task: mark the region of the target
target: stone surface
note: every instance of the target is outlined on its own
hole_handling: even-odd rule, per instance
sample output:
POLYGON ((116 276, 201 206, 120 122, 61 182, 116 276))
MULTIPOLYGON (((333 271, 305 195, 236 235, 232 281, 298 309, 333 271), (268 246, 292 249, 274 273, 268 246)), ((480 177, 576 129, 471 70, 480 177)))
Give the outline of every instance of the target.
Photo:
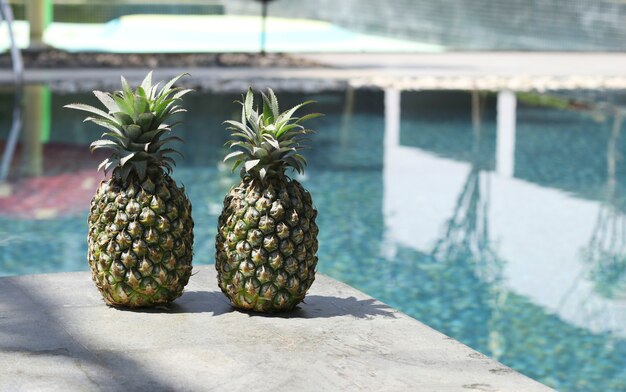
MULTIPOLYGON (((281 53, 271 53, 264 55, 256 53, 110 53, 88 52, 69 52, 57 49, 47 48, 40 50, 22 50, 22 58, 25 69, 74 68, 139 68, 186 67, 190 68, 203 67, 284 67, 317 67, 318 65, 303 58, 281 53)), ((12 69, 12 59, 9 52, 0 53, 0 67, 8 70, 12 69)))
POLYGON ((213 266, 197 267, 184 295, 168 308, 136 311, 120 310, 105 306, 87 272, 0 278, 0 391, 76 391, 91 390, 114 391, 205 391, 212 390, 297 391, 551 391, 548 387, 534 381, 348 286, 321 275, 313 285, 305 303, 291 313, 270 316, 235 311, 218 289, 213 266))
MULTIPOLYGON (((240 92, 252 85, 259 89, 270 87, 276 90, 305 92, 327 90, 342 90, 348 87, 391 88, 403 90, 476 89, 488 90, 539 91, 567 89, 626 89, 626 53, 559 53, 507 52, 501 53, 451 52, 431 54, 299 54, 302 64, 320 64, 314 67, 255 67, 253 63, 246 67, 210 67, 158 68, 154 78, 164 79, 179 74, 183 69, 192 75, 183 82, 194 88, 215 91, 240 92)), ((54 91, 90 91, 94 89, 118 89, 120 74, 135 82, 140 82, 149 69, 137 68, 93 68, 89 69, 27 69, 24 76, 26 83, 47 83, 54 91)), ((14 76, 10 70, 4 68, 0 73, 0 86, 13 84, 14 76)))

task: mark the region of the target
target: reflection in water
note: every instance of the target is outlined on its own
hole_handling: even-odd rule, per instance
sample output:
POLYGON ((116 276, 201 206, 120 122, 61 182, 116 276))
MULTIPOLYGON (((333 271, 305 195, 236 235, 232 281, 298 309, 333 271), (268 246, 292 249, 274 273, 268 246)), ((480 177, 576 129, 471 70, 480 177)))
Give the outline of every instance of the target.
POLYGON ((624 215, 624 206, 617 194, 617 181, 616 176, 617 162, 621 157, 618 151, 619 141, 623 120, 624 113, 620 110, 616 110, 613 127, 607 150, 607 170, 606 201, 600 206, 597 219, 589 245, 584 252, 585 259, 589 264, 589 274, 595 289, 599 294, 607 298, 626 298, 626 215, 624 215))
POLYGON ((0 172, 0 181, 5 181, 11 176, 15 179, 40 176, 44 174, 44 144, 48 141, 50 133, 51 110, 50 91, 48 85, 20 85, 15 94, 15 99, 12 124, 5 145, 0 172), (19 162, 12 162, 18 147, 18 139, 20 140, 19 147, 19 162), (24 119, 22 121, 22 110, 24 119))
MULTIPOLYGON (((513 368, 564 391, 626 391, 626 306, 615 288, 610 296, 599 291, 594 271, 608 271, 607 277, 618 275, 606 263, 604 250, 618 256, 624 231, 604 235, 623 223, 624 168, 619 158, 626 150, 623 137, 611 136, 611 127, 591 121, 584 113, 518 104, 512 93, 420 92, 351 90, 308 95, 284 93, 282 100, 285 107, 311 98, 317 101, 315 109, 328 115, 315 121, 318 132, 312 139, 307 176, 301 180, 312 193, 319 212, 320 238, 319 271, 352 285, 513 368), (609 187, 612 202, 602 203, 606 196, 594 190, 614 177, 615 187, 609 187), (580 251, 585 247, 593 256, 583 260, 580 251), (609 153, 609 173, 607 177, 607 145, 613 146, 609 153)), ((52 130, 46 143, 39 126, 28 134, 43 146, 43 175, 29 178, 15 174, 12 195, 0 195, 0 275, 87 269, 85 240, 87 205, 102 175, 95 172, 100 157, 90 157, 87 145, 101 131, 80 123, 80 114, 61 111, 63 104, 94 99, 91 95, 52 94, 52 130)), ((196 244, 194 264, 212 263, 216 222, 226 192, 237 176, 218 163, 224 155, 223 145, 228 135, 220 124, 226 116, 238 116, 232 102, 238 95, 198 93, 187 100, 189 111, 179 132, 187 142, 182 148, 185 158, 180 160, 175 179, 184 185, 194 206, 196 244)), ((6 138, 8 115, 4 115, 14 96, 0 93, 0 138, 6 138)))
POLYGON ((514 173, 515 163, 515 147, 516 125, 516 97, 514 93, 510 91, 503 91, 498 94, 497 109, 498 107, 497 126, 497 135, 496 139, 497 143, 496 150, 497 154, 496 159, 496 170, 499 175, 505 177, 512 177, 514 173))
POLYGON ((12 121, 4 148, 3 156, 0 162, 0 186, 7 186, 6 182, 8 178, 11 165, 14 156, 22 126, 22 105, 23 87, 20 80, 20 82, 16 87, 12 116, 12 121))
MULTIPOLYGON (((487 343, 491 356, 497 359, 501 357, 504 349, 502 341, 503 337, 497 328, 500 324, 502 302, 506 300, 506 291, 502 290, 501 281, 502 264, 491 247, 489 235, 489 217, 490 172, 486 171, 480 155, 481 133, 481 113, 484 109, 484 100, 478 92, 474 91, 472 95, 473 154, 471 162, 471 168, 455 204, 452 216, 444 226, 444 234, 435 244, 431 255, 440 263, 444 263, 453 269, 457 266, 467 265, 472 271, 471 276, 463 275, 476 281, 477 285, 484 289, 483 304, 488 310, 489 317, 484 320, 476 320, 485 324, 487 343)), ((509 156, 504 159, 510 161, 509 156)), ((498 136, 502 133, 499 129, 498 136)))
POLYGON ((15 94, 13 106, 12 122, 7 139, 2 159, 0 162, 0 193, 5 193, 7 186, 6 181, 8 177, 8 173, 17 143, 22 124, 21 110, 23 90, 23 62, 20 49, 17 46, 14 35, 13 26, 13 16, 12 9, 6 0, 0 0, 0 23, 5 22, 7 26, 8 33, 10 41, 10 48, 15 86, 15 94))
POLYGON ((435 257, 443 260, 469 256, 469 260, 480 263, 478 268, 483 279, 489 282, 495 282, 498 272, 490 272, 496 258, 490 246, 489 237, 488 216, 490 189, 489 172, 485 170, 480 154, 481 135, 480 114, 480 97, 478 92, 473 92, 472 97, 473 138, 474 142, 471 168, 457 198, 452 216, 446 223, 443 237, 437 241, 432 252, 435 257))
MULTIPOLYGON (((473 93, 472 129, 465 128, 464 135, 471 135, 471 155, 461 151, 454 145, 464 141, 457 137, 441 142, 442 138, 430 136, 429 129, 450 120, 445 112, 438 118, 425 121, 417 106, 399 116, 400 93, 388 90, 384 178, 385 246, 395 250, 384 254, 389 262, 403 266, 408 259, 414 263, 402 271, 411 278, 412 289, 401 291, 407 298, 403 309, 415 317, 526 374, 565 391, 620 391, 626 389, 626 343, 615 328, 625 317, 624 307, 618 302, 600 304, 604 312, 587 312, 583 299, 599 305, 587 282, 572 289, 568 276, 583 277, 585 270, 576 257, 577 250, 590 238, 587 232, 571 224, 571 216, 590 224, 598 203, 581 202, 557 190, 537 186, 514 177, 516 112, 514 96, 504 93, 498 94, 497 113, 497 128, 495 144, 496 170, 490 171, 492 160, 487 152, 492 136, 490 114, 480 110, 479 94, 473 93), (409 186, 408 172, 421 180, 409 186), (453 155, 462 158, 461 162, 439 157, 453 155)), ((528 117, 528 108, 521 108, 522 122, 528 117)), ((559 142, 546 137, 540 140, 545 144, 559 142)), ((401 300, 390 297, 396 307, 401 300)), ((432 105, 424 116, 432 116, 432 105)))
POLYGON ((25 108, 24 117, 24 126, 22 132, 22 150, 20 166, 20 174, 24 177, 30 177, 41 176, 43 173, 43 144, 48 141, 50 130, 50 93, 47 85, 27 85, 24 89, 25 108))

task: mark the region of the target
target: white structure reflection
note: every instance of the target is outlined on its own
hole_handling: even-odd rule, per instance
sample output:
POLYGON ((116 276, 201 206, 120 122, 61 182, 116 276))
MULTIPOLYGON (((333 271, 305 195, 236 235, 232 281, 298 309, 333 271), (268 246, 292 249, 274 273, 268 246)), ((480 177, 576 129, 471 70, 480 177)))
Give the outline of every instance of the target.
POLYGON ((503 91, 498 94, 497 109, 497 123, 496 156, 496 172, 503 177, 513 177, 514 171, 515 144, 516 128, 516 95, 511 91, 503 91))
MULTIPOLYGON (((593 332, 612 332, 626 337, 626 298, 608 299, 598 294, 593 282, 589 280, 589 266, 581 254, 589 245, 599 212, 604 206, 599 202, 577 198, 563 191, 513 177, 515 150, 515 95, 504 91, 498 95, 497 161, 495 173, 488 173, 489 187, 480 187, 488 189, 489 207, 486 211, 492 249, 504 263, 501 277, 506 289, 523 296, 571 324, 586 328, 593 332)), ((394 257, 398 246, 411 248, 424 253, 431 253, 456 206, 456 202, 472 170, 472 164, 443 158, 425 150, 400 144, 400 110, 401 92, 388 89, 385 93, 385 120, 383 213, 385 221, 385 239, 382 252, 388 257, 394 257)), ((623 213, 614 211, 625 222, 623 213)), ((410 132, 421 132, 418 128, 410 132)))

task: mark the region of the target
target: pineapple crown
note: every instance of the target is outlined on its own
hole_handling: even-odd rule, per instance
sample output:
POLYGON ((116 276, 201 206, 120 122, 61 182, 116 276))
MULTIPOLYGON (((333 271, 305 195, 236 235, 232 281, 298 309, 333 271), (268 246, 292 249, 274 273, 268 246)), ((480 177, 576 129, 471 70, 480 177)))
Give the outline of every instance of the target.
POLYGON ((299 151, 308 147, 301 143, 308 140, 304 136, 315 131, 303 127, 301 123, 306 120, 323 115, 319 113, 312 113, 299 117, 292 117, 298 109, 314 101, 303 102, 288 110, 281 113, 279 109, 278 101, 273 91, 269 88, 267 95, 262 92, 263 109, 260 113, 254 107, 254 94, 250 87, 242 101, 235 101, 242 105, 241 122, 229 120, 225 122, 231 132, 232 139, 225 144, 232 149, 237 149, 224 157, 224 162, 234 159, 233 171, 243 163, 241 174, 242 178, 248 177, 257 178, 262 181, 268 177, 283 175, 286 169, 290 166, 302 175, 306 161, 299 151))
POLYGON ((121 77, 122 90, 113 92, 92 91, 99 101, 106 107, 106 111, 85 104, 77 103, 67 105, 64 107, 92 113, 83 121, 89 121, 106 128, 100 139, 91 143, 90 150, 105 149, 111 151, 111 155, 99 164, 98 170, 104 169, 105 175, 113 167, 113 177, 127 182, 131 174, 142 182, 149 173, 165 169, 169 174, 176 163, 171 154, 183 155, 176 150, 165 145, 170 142, 183 140, 176 136, 169 136, 171 129, 180 122, 169 125, 164 122, 172 115, 186 111, 180 104, 183 96, 193 90, 172 87, 185 73, 172 78, 159 89, 162 82, 152 85, 152 70, 134 91, 123 77, 121 77))

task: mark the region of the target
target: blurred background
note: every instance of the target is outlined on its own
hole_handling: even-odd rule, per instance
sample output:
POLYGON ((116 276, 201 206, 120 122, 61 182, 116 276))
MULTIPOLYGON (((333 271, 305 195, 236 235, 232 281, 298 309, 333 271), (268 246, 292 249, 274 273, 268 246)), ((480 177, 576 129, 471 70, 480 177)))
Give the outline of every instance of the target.
POLYGON ((89 154, 88 144, 102 133, 93 125, 82 123, 83 115, 61 108, 72 101, 99 105, 90 90, 118 89, 120 73, 136 84, 152 68, 158 80, 189 70, 191 76, 181 83, 197 90, 185 98, 186 113, 176 131, 186 142, 173 177, 186 188, 195 209, 195 265, 213 263, 216 228, 224 194, 238 179, 221 161, 228 136, 221 121, 238 116, 239 107, 233 103, 247 87, 276 89, 283 109, 312 98, 311 110, 327 114, 309 124, 316 129, 305 175, 296 176, 312 194, 320 218, 319 272, 345 282, 525 374, 561 391, 626 391, 626 144, 624 129, 626 105, 626 0, 392 0, 273 0, 85 1, 75 0, 1 0, 0 39, 0 276, 86 270, 88 204, 103 174, 95 171, 102 154, 89 154))
MULTIPOLYGON (((387 2, 372 0, 319 0, 314 2, 298 0, 277 0, 267 2, 267 50, 285 52, 330 52, 334 51, 365 52, 434 52, 447 50, 620 51, 626 48, 626 2, 617 0, 477 0, 469 2, 445 0, 435 2, 424 0, 402 0, 387 2)), ((16 21, 15 31, 19 45, 25 48, 29 43, 29 21, 31 40, 67 50, 123 51, 254 51, 259 49, 258 35, 262 27, 259 16, 263 13, 263 1, 243 0, 160 0, 151 2, 139 0, 10 0, 16 21), (124 38, 113 44, 109 38, 124 38)), ((0 47, 8 45, 5 32, 0 32, 3 37, 0 47)))

